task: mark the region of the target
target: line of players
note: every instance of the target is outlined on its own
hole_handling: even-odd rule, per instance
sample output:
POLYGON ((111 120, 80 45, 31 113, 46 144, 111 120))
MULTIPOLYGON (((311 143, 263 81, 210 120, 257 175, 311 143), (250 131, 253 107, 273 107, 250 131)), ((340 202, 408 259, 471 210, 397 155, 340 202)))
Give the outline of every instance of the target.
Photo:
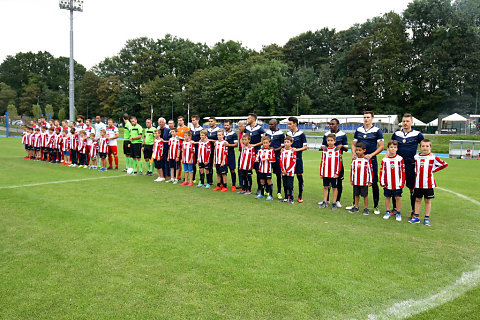
POLYGON ((232 130, 232 121, 224 121, 224 129, 218 128, 215 117, 210 117, 207 130, 199 125, 200 118, 196 115, 192 117, 192 128, 188 128, 183 117, 178 117, 178 128, 171 122, 167 128, 165 118, 159 118, 159 125, 155 130, 151 120, 147 118, 145 130, 138 124, 136 118, 124 115, 125 128, 124 135, 124 152, 128 162, 125 171, 135 174, 143 174, 142 150, 148 176, 152 175, 155 168, 158 174, 157 182, 164 181, 178 184, 183 170, 185 178, 182 184, 192 186, 196 178, 198 165, 200 183, 196 187, 209 188, 214 185, 213 177, 214 167, 217 175, 217 183, 213 190, 227 191, 227 175, 230 171, 232 185, 231 190, 237 192, 237 170, 240 189, 237 193, 249 195, 252 190, 252 173, 255 169, 257 181, 257 198, 265 197, 269 200, 273 199, 272 173, 277 176, 277 198, 282 199, 282 181, 284 181, 284 192, 288 193, 285 199, 293 204, 293 177, 297 175, 298 185, 298 202, 303 202, 303 167, 302 152, 307 149, 307 140, 304 132, 298 129, 298 120, 295 116, 288 119, 289 130, 286 135, 291 143, 291 149, 287 160, 282 164, 281 149, 287 149, 285 135, 278 127, 276 120, 271 120, 266 131, 257 122, 257 115, 250 112, 246 122, 240 121, 238 134, 232 130), (267 143, 269 152, 264 155, 267 143), (240 155, 234 155, 237 147, 240 155))
POLYGON ((100 171, 105 171, 112 168, 112 158, 114 157, 116 166, 115 170, 118 170, 117 141, 118 135, 118 130, 113 124, 113 120, 109 118, 107 126, 101 122, 101 118, 97 116, 95 126, 97 130, 92 126, 92 122, 89 118, 84 124, 84 117, 80 114, 77 118, 77 123, 71 123, 69 127, 66 121, 62 121, 62 126, 60 126, 58 120, 53 120, 49 123, 45 122, 45 118, 41 117, 36 124, 33 120, 30 126, 25 126, 22 137, 22 141, 27 152, 25 159, 47 161, 51 163, 61 163, 68 166, 73 167, 97 169, 97 158, 100 159, 101 165, 100 171), (107 169, 107 156, 109 160, 110 165, 107 169))

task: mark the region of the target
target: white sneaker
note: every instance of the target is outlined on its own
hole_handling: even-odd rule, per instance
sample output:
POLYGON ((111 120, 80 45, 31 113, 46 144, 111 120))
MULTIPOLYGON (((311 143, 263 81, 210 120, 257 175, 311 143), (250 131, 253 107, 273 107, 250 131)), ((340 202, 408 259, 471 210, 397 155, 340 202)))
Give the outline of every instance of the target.
POLYGON ((179 180, 177 179, 176 178, 173 182, 173 184, 177 184, 179 180))
POLYGON ((354 208, 353 204, 352 206, 349 206, 345 207, 346 210, 350 210, 354 208))
POLYGON ((169 179, 169 180, 164 181, 167 183, 169 183, 175 181, 173 179, 169 179))
POLYGON ((336 203, 337 208, 341 208, 342 206, 340 202, 338 200, 336 203))
POLYGON ((162 182, 165 181, 165 178, 159 178, 160 180, 158 181, 162 182))
POLYGON ((158 178, 154 180, 154 182, 158 182, 162 181, 161 178, 158 178))
POLYGON ((375 215, 379 215, 380 213, 380 211, 377 206, 375 209, 374 207, 374 213, 375 215))

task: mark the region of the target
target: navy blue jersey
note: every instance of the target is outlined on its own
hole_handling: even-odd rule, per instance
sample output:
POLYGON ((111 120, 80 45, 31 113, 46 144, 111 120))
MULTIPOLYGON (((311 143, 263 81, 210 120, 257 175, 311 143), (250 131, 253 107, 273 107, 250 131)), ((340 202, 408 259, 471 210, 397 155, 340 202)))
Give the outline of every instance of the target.
POLYGON ((219 127, 211 128, 210 126, 207 130, 207 139, 212 140, 218 140, 217 134, 220 129, 219 127))
POLYGON ((270 147, 274 149, 277 149, 283 146, 284 144, 284 140, 285 136, 283 132, 281 130, 273 131, 269 129, 265 132, 265 136, 267 136, 270 138, 271 142, 270 147))
POLYGON ((363 125, 355 130, 353 141, 358 143, 362 142, 366 144, 366 154, 370 154, 376 151, 378 142, 384 141, 383 132, 377 127, 373 126, 369 129, 365 129, 363 125))
MULTIPOLYGON (((246 133, 250 134, 251 138, 250 144, 256 144, 261 142, 261 139, 265 132, 263 128, 263 127, 258 124, 257 124, 253 127, 250 126, 252 125, 247 125, 244 131, 244 133, 246 133)), ((255 148, 255 152, 256 152, 262 147, 260 146, 256 146, 255 148)))
MULTIPOLYGON (((334 145, 336 146, 341 145, 348 148, 348 141, 346 133, 340 130, 333 134, 335 134, 336 141, 334 145)), ((328 147, 327 142, 327 136, 332 133, 331 131, 327 131, 323 137, 322 146, 328 147)))
POLYGON ((191 128, 192 138, 193 141, 196 142, 200 141, 200 133, 203 129, 203 127, 201 126, 196 127, 198 128, 193 127, 191 128))
POLYGON ((398 149, 397 154, 404 158, 405 161, 412 160, 409 162, 414 162, 414 157, 417 152, 418 145, 424 138, 423 134, 416 130, 412 130, 409 132, 404 132, 403 130, 399 130, 392 134, 392 140, 396 140, 398 143, 398 149))
MULTIPOLYGON (((224 139, 230 144, 238 143, 238 138, 237 133, 232 130, 228 132, 225 131, 225 135, 224 139)), ((233 155, 234 155, 235 151, 233 150, 236 148, 232 147, 228 147, 228 156, 233 155)))
MULTIPOLYGON (((164 148, 163 149, 163 153, 164 155, 168 155, 169 146, 168 141, 171 138, 171 133, 169 128, 165 126, 163 130, 163 135, 160 137, 164 140, 168 142, 166 142, 163 143, 164 148)), ((162 130, 159 125, 157 128, 157 129, 161 131, 162 133, 162 130)))
MULTIPOLYGON (((306 136, 304 132, 298 129, 295 133, 291 131, 287 131, 287 136, 289 136, 293 138, 292 148, 300 149, 307 145, 307 141, 306 136)), ((296 151, 297 159, 302 157, 302 155, 303 151, 300 152, 296 151)))

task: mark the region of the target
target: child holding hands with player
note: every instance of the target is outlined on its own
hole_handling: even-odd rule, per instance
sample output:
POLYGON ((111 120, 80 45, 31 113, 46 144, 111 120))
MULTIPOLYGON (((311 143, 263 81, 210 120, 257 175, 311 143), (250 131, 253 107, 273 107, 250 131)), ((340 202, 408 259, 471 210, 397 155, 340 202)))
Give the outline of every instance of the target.
POLYGON ((339 176, 342 165, 342 154, 340 149, 335 146, 336 138, 335 134, 329 134, 326 139, 327 143, 327 150, 322 152, 322 159, 320 167, 320 177, 323 181, 323 201, 319 204, 319 208, 324 208, 328 207, 327 199, 328 199, 329 188, 332 187, 332 210, 337 210, 337 204, 336 206, 338 192, 337 185, 337 180, 339 176))

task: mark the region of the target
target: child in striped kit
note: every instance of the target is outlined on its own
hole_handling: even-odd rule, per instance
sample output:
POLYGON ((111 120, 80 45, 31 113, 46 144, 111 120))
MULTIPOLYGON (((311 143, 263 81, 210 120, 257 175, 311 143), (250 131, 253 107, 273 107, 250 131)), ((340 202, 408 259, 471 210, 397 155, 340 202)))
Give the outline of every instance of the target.
POLYGON ((281 170, 285 196, 283 201, 294 205, 293 194, 294 178, 296 166, 296 153, 292 147, 293 141, 293 137, 287 135, 284 140, 284 147, 281 152, 280 157, 280 166, 281 170))
POLYGON ((90 143, 91 143, 88 149, 88 154, 91 161, 91 163, 89 167, 89 169, 93 169, 96 170, 97 168, 97 159, 98 147, 98 143, 95 139, 95 133, 93 132, 92 131, 89 135, 89 137, 91 141, 90 143))
POLYGON ((272 163, 275 163, 275 153, 274 149, 270 147, 271 141, 269 136, 262 136, 262 148, 258 152, 254 161, 259 163, 260 186, 260 190, 259 194, 254 199, 260 199, 265 197, 264 193, 269 194, 266 200, 270 201, 273 200, 272 192, 273 187, 272 178, 272 163))
POLYGON ((253 161, 254 163, 255 152, 254 147, 250 145, 251 138, 250 134, 244 133, 241 139, 242 149, 239 162, 239 171, 242 175, 242 180, 243 184, 242 186, 242 190, 236 193, 246 195, 251 195, 252 179, 253 161))
POLYGON ((342 166, 342 154, 340 149, 335 146, 336 138, 335 134, 328 134, 326 140, 327 146, 327 150, 322 152, 322 159, 320 167, 320 177, 323 181, 323 201, 319 204, 319 208, 324 208, 328 207, 328 203, 327 203, 330 185, 332 189, 332 210, 337 210, 337 194, 338 196, 337 182, 342 166))
POLYGON ((372 175, 373 173, 371 160, 365 157, 366 147, 365 143, 361 142, 357 144, 355 149, 356 153, 356 158, 352 160, 351 169, 351 184, 353 185, 354 201, 354 207, 348 212, 354 213, 359 211, 359 198, 361 195, 364 199, 364 206, 363 215, 369 215, 368 202, 368 187, 372 185, 373 177, 372 175))
POLYGON ((396 221, 401 221, 401 204, 402 190, 405 184, 405 167, 403 158, 397 154, 398 146, 398 141, 392 140, 387 143, 387 155, 383 158, 380 169, 380 184, 384 189, 386 211, 383 219, 389 219, 391 215, 391 198, 394 197, 396 202, 396 221))

